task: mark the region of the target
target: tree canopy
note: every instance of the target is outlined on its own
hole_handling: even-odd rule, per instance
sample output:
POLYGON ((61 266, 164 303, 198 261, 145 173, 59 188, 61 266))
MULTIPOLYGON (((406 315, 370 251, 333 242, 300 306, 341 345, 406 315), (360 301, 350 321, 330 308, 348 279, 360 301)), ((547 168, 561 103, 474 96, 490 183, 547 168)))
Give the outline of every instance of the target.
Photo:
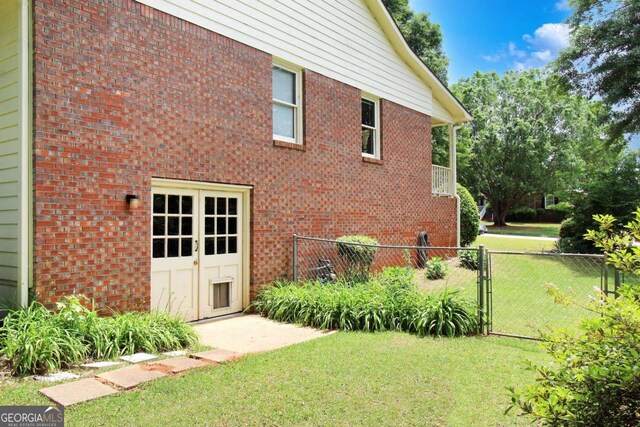
POLYGON ((569 47, 563 51, 557 61, 555 67, 566 83, 588 95, 597 97, 613 109, 614 124, 611 128, 613 137, 618 137, 626 133, 640 133, 640 0, 570 0, 570 4, 574 12, 568 21, 572 31, 569 47))
POLYGON ((580 188, 581 180, 600 162, 605 163, 613 161, 609 153, 599 153, 598 150, 606 151, 600 116, 606 116, 606 109, 600 103, 590 103, 580 96, 568 94, 554 83, 553 79, 545 77, 540 71, 533 70, 524 72, 508 72, 501 76, 494 72, 486 73, 477 72, 470 78, 464 79, 452 87, 453 91, 474 116, 473 124, 460 132, 459 138, 461 150, 459 169, 460 182, 478 194, 483 194, 492 205, 496 225, 504 227, 506 215, 510 209, 525 202, 536 193, 580 188))

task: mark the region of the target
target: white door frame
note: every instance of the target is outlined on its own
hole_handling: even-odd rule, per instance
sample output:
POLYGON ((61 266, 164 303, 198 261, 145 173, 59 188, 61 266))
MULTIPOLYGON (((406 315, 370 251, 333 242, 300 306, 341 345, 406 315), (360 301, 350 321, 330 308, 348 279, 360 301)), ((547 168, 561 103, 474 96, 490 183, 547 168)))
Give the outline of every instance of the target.
MULTIPOLYGON (((160 188, 198 190, 233 193, 240 193, 242 196, 242 229, 243 229, 241 245, 242 255, 242 310, 246 309, 249 305, 250 289, 250 238, 251 234, 250 223, 250 195, 252 188, 251 186, 215 183, 157 178, 152 178, 151 184, 152 188, 160 188)), ((150 242, 151 236, 148 237, 150 242)))

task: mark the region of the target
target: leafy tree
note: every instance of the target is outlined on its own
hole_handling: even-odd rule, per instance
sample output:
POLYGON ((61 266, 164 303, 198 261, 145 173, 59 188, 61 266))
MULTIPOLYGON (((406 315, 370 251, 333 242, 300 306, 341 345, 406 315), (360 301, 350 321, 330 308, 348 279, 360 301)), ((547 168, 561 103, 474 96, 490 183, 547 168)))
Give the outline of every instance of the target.
POLYGON ((618 217, 623 224, 632 219, 631 211, 640 204, 640 151, 637 152, 628 152, 618 157, 616 164, 604 171, 594 173, 591 178, 583 187, 583 191, 572 194, 573 211, 571 217, 564 221, 561 227, 559 247, 563 252, 596 252, 598 248, 583 239, 584 234, 598 225, 592 216, 602 211, 618 217))
POLYGON ((407 43, 416 54, 443 82, 447 83, 447 73, 449 61, 444 52, 442 44, 443 42, 443 36, 439 25, 430 21, 428 13, 422 12, 417 12, 413 11, 409 4, 408 0, 383 0, 383 3, 386 7, 398 26, 407 43))
POLYGON ((522 203, 537 192, 553 192, 564 186, 566 182, 575 182, 578 168, 578 159, 573 149, 576 144, 576 125, 568 111, 575 111, 572 98, 559 90, 538 71, 533 70, 520 73, 508 72, 501 77, 496 72, 486 73, 477 72, 470 78, 464 79, 454 86, 454 91, 475 117, 470 131, 460 133, 460 142, 471 147, 469 166, 459 169, 462 181, 489 200, 494 211, 494 222, 496 226, 506 226, 505 217, 510 209, 522 203))
POLYGON ((569 47, 562 52, 556 63, 555 67, 568 85, 603 100, 605 104, 616 107, 614 114, 615 121, 612 127, 612 135, 617 138, 625 133, 640 133, 640 43, 640 0, 570 0, 573 13, 568 21, 572 31, 569 47))

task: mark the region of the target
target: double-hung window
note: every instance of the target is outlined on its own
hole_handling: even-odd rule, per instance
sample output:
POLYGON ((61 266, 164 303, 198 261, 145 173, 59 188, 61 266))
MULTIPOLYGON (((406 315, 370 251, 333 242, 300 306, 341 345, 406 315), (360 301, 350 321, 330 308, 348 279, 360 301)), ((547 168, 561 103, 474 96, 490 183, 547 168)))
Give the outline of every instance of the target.
POLYGON ((290 67, 278 64, 273 64, 272 69, 273 111, 273 139, 286 142, 302 144, 302 93, 301 70, 297 70, 290 67))
POLYGON ((380 159, 380 123, 379 100, 372 98, 363 96, 361 101, 362 109, 362 121, 361 125, 362 129, 362 156, 376 159, 380 159))

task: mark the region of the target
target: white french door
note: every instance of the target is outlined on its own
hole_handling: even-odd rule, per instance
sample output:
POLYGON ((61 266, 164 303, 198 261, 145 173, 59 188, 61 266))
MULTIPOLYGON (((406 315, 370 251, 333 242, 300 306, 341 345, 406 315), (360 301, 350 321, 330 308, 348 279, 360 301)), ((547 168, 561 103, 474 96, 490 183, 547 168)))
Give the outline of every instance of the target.
POLYGON ((151 308, 182 315, 186 320, 194 320, 237 312, 243 309, 243 194, 234 192, 154 187, 152 199, 151 274, 151 308))

